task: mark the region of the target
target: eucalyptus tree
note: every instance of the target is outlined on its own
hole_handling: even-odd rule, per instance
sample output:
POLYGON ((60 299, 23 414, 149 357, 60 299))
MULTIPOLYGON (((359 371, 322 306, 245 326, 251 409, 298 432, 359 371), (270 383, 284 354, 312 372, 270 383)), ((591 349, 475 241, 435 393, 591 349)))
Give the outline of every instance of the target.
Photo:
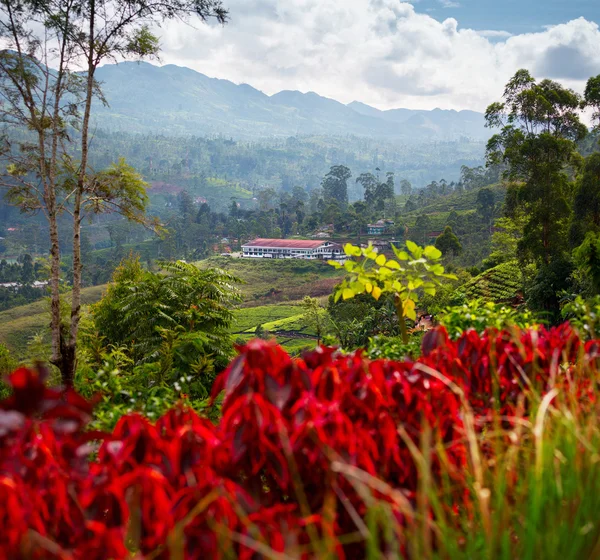
POLYGON ((528 217, 519 246, 520 257, 547 266, 555 259, 562 258, 567 247, 566 229, 568 225, 572 187, 568 170, 579 163, 577 144, 588 132, 579 115, 582 99, 578 94, 551 80, 544 80, 538 83, 526 70, 519 70, 506 86, 502 101, 491 104, 486 111, 486 121, 488 126, 501 130, 490 139, 487 148, 487 164, 506 164, 505 177, 511 180, 509 197, 519 201, 519 205, 526 209, 528 217))
POLYGON ((158 38, 150 32, 150 26, 171 19, 213 18, 222 23, 228 18, 220 0, 11 0, 0 0, 0 118, 5 128, 2 140, 2 155, 8 166, 0 176, 0 184, 7 188, 8 199, 26 212, 42 212, 48 220, 51 263, 51 303, 52 363, 59 367, 65 386, 72 385, 76 364, 75 349, 80 317, 81 292, 81 224, 85 216, 93 213, 118 212, 130 219, 145 222, 146 186, 139 175, 123 161, 115 162, 109 169, 97 171, 89 167, 90 127, 94 97, 104 102, 100 85, 95 78, 97 68, 105 62, 156 56, 159 50, 158 38), (61 325, 61 296, 59 286, 61 248, 59 232, 59 216, 69 214, 72 228, 73 276, 71 311, 66 326, 61 325))

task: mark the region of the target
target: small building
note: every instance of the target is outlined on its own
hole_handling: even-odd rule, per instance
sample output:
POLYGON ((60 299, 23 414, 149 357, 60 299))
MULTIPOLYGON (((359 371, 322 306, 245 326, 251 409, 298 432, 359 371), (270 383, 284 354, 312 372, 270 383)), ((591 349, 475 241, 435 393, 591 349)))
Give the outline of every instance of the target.
POLYGON ((288 258, 307 259, 311 260, 318 259, 327 260, 331 259, 338 260, 343 260, 345 256, 342 245, 328 241, 310 240, 270 239, 259 238, 242 245, 242 257, 251 258, 288 258))
POLYGON ((367 235, 382 235, 388 232, 388 231, 394 224, 393 220, 378 220, 376 223, 367 225, 367 235))

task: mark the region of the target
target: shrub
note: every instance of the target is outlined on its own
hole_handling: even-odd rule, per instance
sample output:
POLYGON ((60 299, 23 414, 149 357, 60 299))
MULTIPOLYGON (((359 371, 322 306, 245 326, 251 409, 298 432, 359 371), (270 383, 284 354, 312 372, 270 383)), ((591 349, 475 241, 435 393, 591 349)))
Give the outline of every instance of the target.
POLYGON ((531 327, 534 323, 533 316, 530 311, 516 309, 512 307, 489 302, 485 303, 481 300, 475 300, 462 305, 448 308, 441 313, 439 321, 447 330, 451 338, 456 339, 468 330, 473 329, 482 335, 487 328, 504 329, 513 327, 524 328, 531 327))
POLYGON ((600 334, 600 296, 595 296, 585 301, 581 296, 577 296, 576 298, 564 305, 561 311, 562 317, 570 322, 578 331, 583 336, 587 338, 597 338, 600 334))
POLYGON ((173 408, 154 424, 139 415, 123 416, 110 435, 85 430, 93 405, 73 392, 60 393, 44 387, 45 371, 17 370, 10 379, 15 393, 0 404, 0 553, 9 558, 223 558, 293 557, 298 558, 570 558, 590 557, 600 534, 597 524, 600 501, 599 437, 594 404, 600 357, 600 341, 583 345, 568 324, 558 328, 513 333, 489 331, 480 337, 473 329, 452 343, 443 328, 428 332, 423 338, 422 357, 417 361, 366 360, 360 352, 345 356, 330 348, 321 348, 294 360, 275 344, 259 340, 250 342, 217 380, 212 396, 223 394, 222 417, 217 426, 185 407, 173 408))

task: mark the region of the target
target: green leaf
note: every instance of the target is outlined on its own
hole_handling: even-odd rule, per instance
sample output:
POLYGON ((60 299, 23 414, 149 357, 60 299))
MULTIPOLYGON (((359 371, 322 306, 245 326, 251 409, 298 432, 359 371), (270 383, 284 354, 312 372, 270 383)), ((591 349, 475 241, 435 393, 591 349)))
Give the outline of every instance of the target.
POLYGON ((337 269, 341 269, 342 268, 342 264, 339 263, 339 262, 331 260, 329 260, 328 259, 327 264, 337 269))
POLYGON ((353 290, 349 288, 345 288, 342 292, 342 297, 345 301, 346 300, 353 298, 355 294, 353 290))
POLYGON ((393 273, 392 271, 387 268, 383 267, 379 269, 379 275, 383 277, 388 277, 392 275, 393 273))
POLYGON ((378 266, 385 266, 387 260, 385 256, 385 255, 382 254, 378 256, 375 261, 378 266))
POLYGON ((404 261, 408 261, 410 258, 409 254, 405 251, 398 250, 394 245, 393 249, 396 256, 399 260, 404 261))
POLYGON ((416 320, 416 307, 415 302, 410 299, 408 299, 404 301, 403 306, 403 310, 404 316, 414 321, 416 320))
POLYGON ((394 270, 401 270, 401 268, 400 264, 396 261, 392 260, 388 260, 385 265, 388 268, 394 270))
POLYGON ((354 269, 356 265, 357 264, 353 261, 346 261, 343 266, 346 271, 348 272, 352 272, 354 269))
POLYGON ((418 252, 419 248, 417 244, 409 240, 407 240, 406 243, 406 245, 409 251, 414 255, 418 252))
POLYGON ((442 254, 440 250, 433 246, 427 246, 423 251, 423 255, 428 258, 434 260, 441 258, 442 254))
POLYGON ((372 296, 377 300, 379 299, 382 293, 382 289, 377 286, 374 286, 372 292, 372 296))

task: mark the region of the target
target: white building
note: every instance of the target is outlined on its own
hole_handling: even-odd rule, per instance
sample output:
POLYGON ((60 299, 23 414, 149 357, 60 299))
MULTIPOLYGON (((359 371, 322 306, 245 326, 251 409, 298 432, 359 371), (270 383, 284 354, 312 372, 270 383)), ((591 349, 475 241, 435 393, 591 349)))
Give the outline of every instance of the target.
POLYGON ((265 239, 260 238, 242 245, 242 257, 255 258, 286 258, 313 259, 320 259, 327 260, 332 259, 343 260, 345 256, 342 245, 328 241, 313 240, 265 239))

